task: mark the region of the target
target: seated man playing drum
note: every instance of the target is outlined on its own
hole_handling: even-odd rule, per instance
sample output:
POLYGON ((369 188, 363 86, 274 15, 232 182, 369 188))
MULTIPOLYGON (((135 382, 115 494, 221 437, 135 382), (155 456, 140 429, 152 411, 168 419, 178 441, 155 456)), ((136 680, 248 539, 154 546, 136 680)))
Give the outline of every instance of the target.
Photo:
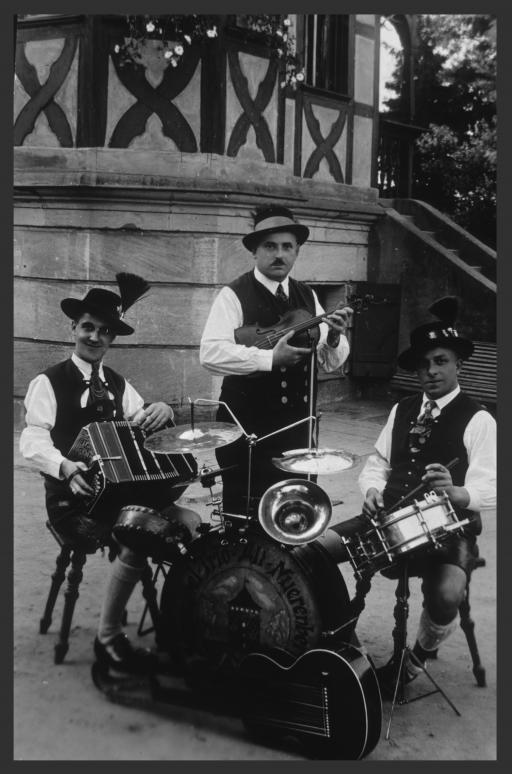
MULTIPOLYGON (((375 445, 376 453, 369 457, 358 481, 364 496, 363 515, 378 520, 381 509, 390 508, 402 497, 423 482, 425 492, 446 493, 457 516, 470 519, 470 524, 445 538, 439 549, 414 551, 409 558, 409 574, 421 576, 424 603, 413 653, 421 665, 456 628, 456 617, 478 552, 476 538, 482 528, 480 510, 495 507, 496 489, 496 424, 494 418, 477 402, 461 391, 457 378, 464 360, 469 358, 474 348, 470 340, 458 334, 454 327, 458 306, 457 298, 447 296, 433 304, 429 309, 438 319, 419 326, 411 332, 409 348, 400 354, 397 364, 405 370, 416 371, 423 393, 404 398, 392 408, 388 420, 375 445), (449 470, 446 465, 456 457, 458 462, 449 470)), ((384 695, 392 695, 399 667, 392 659, 377 671, 384 695)), ((422 670, 409 656, 404 678, 408 683, 422 670)))
MULTIPOLYGON (((70 318, 75 345, 70 358, 49 368, 31 381, 25 398, 26 424, 20 439, 20 449, 25 458, 35 463, 45 479, 46 505, 50 522, 59 535, 73 539, 75 545, 90 553, 111 540, 111 528, 118 514, 113 512, 111 522, 95 520, 86 514, 82 499, 94 493, 84 474, 87 467, 84 462, 68 459, 67 455, 80 429, 91 422, 113 419, 133 421, 146 431, 154 431, 163 427, 173 416, 172 408, 163 402, 152 403, 145 410, 143 399, 127 380, 102 363, 104 356, 117 335, 130 335, 134 330, 121 319, 128 307, 150 288, 148 283, 135 275, 121 273, 117 275, 121 295, 101 288, 92 288, 83 299, 67 298, 61 302, 62 311, 70 318)), ((145 565, 145 557, 121 545, 112 567, 104 598, 94 650, 99 662, 123 672, 141 672, 153 666, 153 657, 149 650, 133 647, 122 628, 122 618, 125 607, 145 565)))

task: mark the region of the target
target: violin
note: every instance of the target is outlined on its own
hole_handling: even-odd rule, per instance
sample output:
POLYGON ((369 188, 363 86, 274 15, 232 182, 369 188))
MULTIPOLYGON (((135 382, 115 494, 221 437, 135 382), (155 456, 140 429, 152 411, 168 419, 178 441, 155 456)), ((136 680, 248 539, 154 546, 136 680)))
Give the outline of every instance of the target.
POLYGON ((313 340, 317 344, 320 335, 319 326, 323 318, 335 311, 337 307, 335 308, 318 316, 313 316, 304 308, 292 309, 279 318, 274 325, 264 328, 256 324, 242 326, 234 331, 235 343, 247 346, 255 346, 260 349, 273 349, 279 340, 292 330, 296 333, 288 343, 292 346, 299 347, 310 347, 313 340))

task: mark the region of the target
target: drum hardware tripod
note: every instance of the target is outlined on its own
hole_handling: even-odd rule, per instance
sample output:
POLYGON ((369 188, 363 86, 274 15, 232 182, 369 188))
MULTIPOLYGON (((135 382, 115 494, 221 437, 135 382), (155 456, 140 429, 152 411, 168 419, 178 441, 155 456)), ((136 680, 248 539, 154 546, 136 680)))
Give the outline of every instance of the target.
POLYGON ((396 591, 396 604, 394 609, 395 625, 393 630, 394 650, 393 658, 396 664, 399 660, 399 667, 394 688, 392 703, 385 739, 389 740, 392 719, 396 704, 407 704, 437 693, 441 695, 459 717, 461 714, 439 685, 425 668, 407 644, 407 622, 409 609, 408 600, 410 593, 409 586, 408 557, 403 557, 401 571, 396 591), (405 695, 406 677, 406 667, 408 658, 418 667, 434 686, 434 689, 408 699, 405 695))
MULTIPOLYGON (((462 715, 427 670, 407 644, 407 622, 409 610, 408 599, 410 595, 409 582, 409 557, 405 556, 400 559, 401 571, 395 593, 397 602, 394 609, 395 625, 392 635, 394 642, 393 659, 399 666, 394 688, 392 703, 385 739, 389 740, 391 724, 396 704, 404 704, 413 702, 439 692, 458 716, 462 715), (411 660, 413 664, 421 669, 435 687, 434 689, 409 699, 405 695, 407 658, 411 660)), ((388 514, 397 508, 420 491, 425 488, 423 483, 402 497, 385 512, 388 514)), ((444 466, 449 469, 459 462, 457 457, 444 466)))

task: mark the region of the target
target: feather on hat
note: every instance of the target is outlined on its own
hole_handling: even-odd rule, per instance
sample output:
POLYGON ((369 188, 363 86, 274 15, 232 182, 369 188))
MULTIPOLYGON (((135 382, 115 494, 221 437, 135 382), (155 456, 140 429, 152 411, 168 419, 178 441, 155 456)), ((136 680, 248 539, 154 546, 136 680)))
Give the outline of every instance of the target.
POLYGON ((69 298, 61 300, 61 307, 64 313, 73 320, 77 320, 86 312, 93 314, 107 323, 113 332, 118 335, 131 335, 135 330, 121 319, 126 311, 150 289, 150 284, 140 276, 129 273, 121 272, 116 274, 120 295, 111 291, 100 288, 91 288, 83 299, 69 298))

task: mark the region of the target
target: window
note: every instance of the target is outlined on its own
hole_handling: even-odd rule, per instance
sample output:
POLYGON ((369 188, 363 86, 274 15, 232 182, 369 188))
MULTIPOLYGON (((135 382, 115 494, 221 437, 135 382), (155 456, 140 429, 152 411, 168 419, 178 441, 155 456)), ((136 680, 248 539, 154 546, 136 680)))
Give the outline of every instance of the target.
POLYGON ((303 46, 306 84, 319 88, 343 94, 348 94, 348 37, 349 15, 317 15, 307 14, 304 18, 304 42, 303 46))

